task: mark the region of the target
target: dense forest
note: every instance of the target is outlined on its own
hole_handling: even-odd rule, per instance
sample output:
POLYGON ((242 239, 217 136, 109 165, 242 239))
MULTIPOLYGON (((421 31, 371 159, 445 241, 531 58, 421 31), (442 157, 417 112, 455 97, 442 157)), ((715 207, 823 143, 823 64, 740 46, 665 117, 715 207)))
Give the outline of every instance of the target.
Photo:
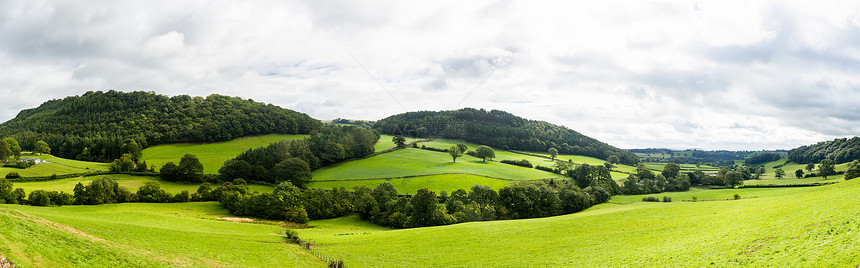
POLYGON ((850 162, 856 159, 860 158, 860 137, 855 137, 850 139, 844 138, 821 142, 813 145, 808 145, 789 150, 788 157, 789 161, 797 163, 818 163, 824 159, 830 159, 837 164, 850 162))
POLYGON ((618 157, 621 164, 635 164, 640 161, 634 154, 617 148, 564 127, 545 122, 525 119, 503 111, 494 110, 488 111, 481 109, 465 108, 460 110, 435 112, 431 111, 410 112, 391 116, 376 122, 374 128, 382 133, 415 137, 435 137, 457 139, 483 144, 500 149, 545 152, 551 148, 556 148, 559 153, 582 155, 605 159, 613 155, 618 157))
POLYGON ((308 134, 319 129, 322 123, 305 114, 272 105, 234 97, 211 95, 205 98, 182 95, 170 97, 149 92, 91 92, 82 95, 48 101, 36 108, 23 110, 13 119, 0 125, 0 136, 16 138, 24 150, 32 150, 38 140, 45 140, 53 150, 52 154, 66 158, 93 161, 110 161, 134 150, 157 144, 189 142, 218 142, 246 136, 269 134, 308 134))

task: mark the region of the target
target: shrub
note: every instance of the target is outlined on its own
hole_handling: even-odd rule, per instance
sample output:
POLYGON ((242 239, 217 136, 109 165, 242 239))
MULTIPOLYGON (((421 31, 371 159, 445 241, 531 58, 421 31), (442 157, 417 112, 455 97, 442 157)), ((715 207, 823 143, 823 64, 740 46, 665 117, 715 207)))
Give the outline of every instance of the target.
POLYGON ((741 198, 739 194, 734 194, 734 196, 733 196, 735 200, 737 200, 741 198))
POLYGON ((546 167, 538 165, 537 165, 533 168, 540 170, 548 172, 556 173, 560 173, 555 169, 550 167, 546 167))
POLYGON ((663 202, 670 202, 672 201, 671 197, 667 196, 663 196, 663 202))
POLYGON ((28 204, 35 206, 47 206, 51 205, 51 200, 49 195, 46 191, 42 190, 35 190, 29 194, 28 200, 28 204))
POLYGON ((520 166, 530 168, 534 167, 533 166, 528 160, 524 159, 520 160, 502 160, 501 163, 520 166))
POLYGON ((642 200, 644 202, 659 202, 659 199, 657 197, 649 196, 645 196, 647 197, 643 197, 642 200))
POLYGON ((696 196, 692 196, 692 200, 693 202, 697 202, 698 198, 696 196))
POLYGON ((7 179, 12 179, 21 178, 21 176, 16 172, 10 172, 4 177, 7 179))

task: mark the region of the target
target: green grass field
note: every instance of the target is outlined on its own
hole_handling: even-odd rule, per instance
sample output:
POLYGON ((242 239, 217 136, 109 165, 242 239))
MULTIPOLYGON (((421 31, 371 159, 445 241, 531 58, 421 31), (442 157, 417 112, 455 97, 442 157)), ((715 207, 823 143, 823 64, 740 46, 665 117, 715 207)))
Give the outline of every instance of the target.
POLYGON ((49 155, 38 155, 26 153, 22 154, 22 158, 37 158, 50 163, 38 164, 26 169, 21 169, 4 167, 0 167, 0 176, 4 176, 10 172, 15 172, 24 177, 33 177, 50 176, 54 174, 58 175, 86 173, 96 171, 107 171, 109 168, 109 164, 105 163, 89 162, 65 159, 49 155))
MULTIPOLYGON (((782 266, 811 267, 834 266, 853 267, 860 263, 860 244, 856 238, 860 227, 860 199, 855 198, 860 186, 860 179, 834 185, 818 187, 771 189, 745 189, 739 194, 745 199, 725 201, 613 204, 601 204, 579 213, 549 218, 469 223, 427 228, 390 230, 368 225, 354 216, 332 220, 312 221, 314 228, 298 230, 301 237, 316 241, 318 250, 330 256, 344 259, 349 267, 395 267, 494 266, 514 267, 573 266, 584 267, 665 266, 782 266)), ((733 192, 719 190, 711 193, 693 193, 717 200, 733 192)))
POLYGON ((317 188, 330 189, 336 187, 343 187, 350 189, 355 186, 366 186, 370 188, 375 188, 379 183, 386 182, 392 183, 399 194, 415 194, 419 189, 428 188, 436 192, 445 191, 449 193, 459 189, 463 189, 467 191, 474 185, 486 185, 496 190, 508 185, 511 181, 502 180, 467 174, 441 174, 406 178, 340 181, 313 182, 308 185, 309 188, 317 188))
MULTIPOLYGON (((378 141, 374 147, 375 148, 375 152, 379 152, 390 149, 396 147, 396 146, 392 140, 394 136, 390 135, 380 135, 380 137, 378 141)), ((406 139, 406 142, 408 144, 421 139, 407 137, 403 137, 406 139)))
POLYGON ((21 267, 222 267, 324 267, 323 263, 294 244, 285 243, 284 238, 276 235, 280 230, 279 226, 273 225, 229 222, 216 219, 232 216, 216 202, 202 203, 146 204, 137 203, 89 206, 39 207, 11 205, 0 205, 0 242, 0 253, 21 267))
POLYGON ((518 180, 524 180, 546 178, 557 178, 563 176, 534 169, 488 161, 484 162, 477 158, 466 156, 460 157, 456 163, 452 163, 450 156, 446 153, 410 148, 400 150, 364 159, 346 162, 319 169, 313 173, 314 180, 335 180, 369 178, 386 178, 406 176, 427 175, 445 173, 468 173, 499 178, 518 180))
POLYGON ((173 162, 177 165, 184 154, 191 154, 196 155, 204 167, 204 173, 209 174, 217 174, 224 162, 237 156, 241 153, 249 149, 263 147, 275 142, 283 140, 296 140, 308 137, 308 135, 294 135, 272 134, 268 135, 238 138, 227 142, 201 144, 194 144, 188 143, 159 145, 150 147, 143 150, 143 155, 142 160, 146 161, 149 166, 155 165, 156 170, 168 162, 173 162))
MULTIPOLYGON (((165 181, 157 177, 141 176, 136 176, 121 174, 114 174, 110 175, 72 178, 48 181, 30 182, 17 182, 13 183, 13 188, 22 188, 28 193, 34 190, 59 191, 63 191, 68 193, 72 193, 75 186, 79 182, 87 186, 93 179, 100 177, 107 177, 117 181, 118 185, 126 188, 134 192, 147 181, 156 181, 160 183, 162 189, 170 193, 176 194, 184 190, 194 193, 199 188, 199 184, 187 184, 165 181)), ((267 192, 271 192, 275 187, 259 185, 249 185, 250 191, 267 192)), ((217 185, 212 186, 217 188, 217 185)))

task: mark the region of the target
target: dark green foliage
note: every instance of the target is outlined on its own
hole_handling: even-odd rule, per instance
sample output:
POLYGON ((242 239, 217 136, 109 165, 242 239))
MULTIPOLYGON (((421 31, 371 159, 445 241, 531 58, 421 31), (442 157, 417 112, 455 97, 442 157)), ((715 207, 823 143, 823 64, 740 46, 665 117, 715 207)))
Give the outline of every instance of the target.
POLYGON ((417 190, 417 193, 409 200, 413 210, 411 214, 407 219, 406 225, 412 227, 434 226, 451 224, 456 222, 456 220, 452 215, 448 214, 445 205, 439 204, 435 193, 427 188, 417 190))
POLYGON ((551 148, 555 148, 561 153, 591 156, 602 159, 606 159, 611 155, 616 155, 619 159, 619 163, 628 164, 635 164, 640 161, 634 154, 614 147, 564 127, 541 121, 528 120, 502 111, 494 110, 490 111, 465 108, 460 110, 435 112, 430 111, 410 112, 392 116, 376 122, 374 128, 385 134, 419 137, 438 137, 454 139, 459 139, 503 149, 543 152, 551 148))
POLYGON ((110 167, 111 172, 129 172, 134 171, 137 164, 133 159, 131 154, 124 154, 118 159, 114 160, 110 167))
POLYGON ((830 159, 836 164, 846 163, 860 158, 860 137, 856 137, 849 139, 843 138, 830 141, 821 142, 811 145, 802 146, 788 151, 788 157, 789 161, 797 163, 814 163, 819 162, 825 159, 830 159))
MULTIPOLYGON (((804 171, 801 169, 797 169, 795 172, 795 177, 798 178, 803 178, 804 176, 804 171)), ((847 175, 847 172, 846 173, 847 175)))
POLYGON ((775 171, 775 177, 778 179, 782 179, 786 175, 785 171, 781 168, 777 168, 775 171))
POLYGON ((834 165, 834 161, 830 159, 823 159, 819 164, 819 175, 823 176, 826 180, 827 176, 831 176, 829 175, 835 175, 836 173, 834 165))
POLYGON ((146 181, 138 190, 136 194, 137 198, 139 202, 152 203, 166 203, 171 201, 171 195, 161 188, 159 183, 156 181, 146 181))
POLYGON ((262 103, 214 94, 205 98, 183 95, 171 97, 147 92, 109 92, 88 92, 83 95, 48 101, 37 108, 23 110, 13 119, 0 125, 0 136, 12 136, 21 142, 20 146, 27 150, 33 150, 37 141, 43 140, 53 148, 53 154, 65 158, 94 161, 108 161, 119 158, 123 153, 131 153, 135 159, 139 158, 138 150, 150 145, 186 142, 218 142, 246 136, 269 134, 308 134, 319 129, 322 123, 305 114, 262 103))
POLYGON ((751 156, 745 160, 745 164, 750 166, 755 165, 757 165, 774 161, 778 160, 782 158, 782 155, 778 153, 760 153, 762 154, 758 154, 751 156))
POLYGON ((162 166, 159 171, 161 178, 168 181, 178 181, 180 177, 179 176, 179 169, 177 165, 172 162, 168 162, 162 166))
POLYGON ((0 164, 8 160, 9 157, 12 156, 12 152, 8 144, 5 140, 5 139, 0 138, 0 164))
POLYGON ((680 167, 678 164, 674 163, 669 163, 664 166, 662 173, 661 171, 661 173, 665 178, 669 178, 678 176, 679 175, 680 167))
POLYGON ((178 175, 180 181, 193 182, 203 182, 203 175, 204 168, 202 164, 196 156, 191 154, 185 154, 181 159, 178 166, 178 175))
POLYGON ((725 185, 731 187, 735 187, 743 184, 743 176, 740 172, 734 171, 730 171, 724 175, 725 185))
POLYGON ((610 155, 606 160, 610 163, 614 165, 619 163, 619 161, 620 161, 618 157, 614 155, 610 155))
POLYGON ((594 187, 592 188, 600 187, 612 194, 620 194, 622 191, 615 181, 611 178, 611 174, 608 168, 602 165, 594 166, 584 164, 574 168, 566 170, 566 175, 574 180, 579 188, 594 187))
POLYGON ((24 204, 26 201, 26 197, 27 197, 24 190, 21 188, 16 188, 12 193, 12 197, 13 197, 15 201, 13 204, 24 204))
POLYGON ((815 164, 813 163, 808 163, 805 167, 805 168, 807 171, 811 171, 815 168, 815 164))
POLYGON ((33 190, 29 195, 27 201, 28 204, 34 206, 50 206, 51 204, 51 200, 49 195, 46 191, 42 190, 33 190))
POLYGON ((89 205, 106 204, 127 202, 131 202, 130 192, 119 186, 117 182, 109 178, 95 178, 89 185, 85 186, 79 182, 74 189, 74 204, 83 205, 89 205))
POLYGON ((0 178, 0 204, 17 204, 18 202, 17 198, 13 194, 13 183, 4 178, 0 178))
POLYGON ((499 161, 502 163, 520 166, 530 168, 534 167, 533 166, 528 160, 524 159, 520 160, 505 160, 499 161))
POLYGON ((845 180, 850 180, 854 178, 860 177, 860 160, 855 160, 849 164, 844 176, 845 180))
POLYGON ((183 190, 172 198, 170 202, 175 202, 173 203, 180 202, 187 202, 191 201, 191 196, 189 191, 185 190, 183 190))
MULTIPOLYGON (((22 151, 22 147, 20 146, 18 141, 15 138, 11 137, 7 137, 6 136, 5 141, 9 148, 12 156, 14 156, 16 159, 21 157, 20 156, 22 151)), ((5 123, 1 124, 0 125, 1 128, 3 124, 7 124, 5 123)), ((8 120, 7 123, 9 122, 8 120)), ((2 159, 5 160, 7 159, 2 159)))
POLYGON ((274 179, 276 183, 285 182, 289 182, 298 187, 302 187, 312 179, 312 174, 308 163, 299 158, 293 157, 282 161, 273 167, 272 172, 274 179))
POLYGON ((741 196, 738 194, 734 194, 733 197, 735 200, 741 199, 741 196))
POLYGON ((558 154, 559 153, 557 149, 555 148, 550 148, 548 151, 552 160, 554 160, 558 154))
POLYGON ((659 199, 657 197, 651 196, 645 196, 647 197, 643 197, 642 200, 644 202, 659 202, 659 199))
POLYGON ((667 196, 663 196, 663 202, 670 202, 672 201, 671 197, 667 196))
POLYGON ((460 143, 459 143, 455 146, 457 146, 461 153, 464 153, 468 151, 468 146, 464 144, 460 143))
MULTIPOLYGON (((368 129, 352 126, 328 126, 304 140, 284 141, 277 142, 265 147, 247 150, 229 162, 218 171, 227 179, 243 178, 250 180, 276 183, 295 180, 295 184, 300 185, 309 180, 310 176, 302 171, 297 176, 285 178, 274 171, 275 166, 288 159, 295 158, 305 162, 310 170, 340 162, 349 159, 367 156, 373 154, 375 144, 379 138, 378 134, 368 129)), ((292 159, 288 164, 297 164, 292 159)), ((303 168, 303 166, 295 165, 295 167, 303 168)))
POLYGON ((406 139, 401 135, 396 135, 392 138, 392 142, 398 147, 405 147, 405 143, 406 139))
POLYGON ((461 151, 461 148, 455 145, 453 146, 451 146, 448 150, 449 155, 452 157, 452 162, 456 162, 456 159, 461 156, 463 155, 463 151, 461 151))

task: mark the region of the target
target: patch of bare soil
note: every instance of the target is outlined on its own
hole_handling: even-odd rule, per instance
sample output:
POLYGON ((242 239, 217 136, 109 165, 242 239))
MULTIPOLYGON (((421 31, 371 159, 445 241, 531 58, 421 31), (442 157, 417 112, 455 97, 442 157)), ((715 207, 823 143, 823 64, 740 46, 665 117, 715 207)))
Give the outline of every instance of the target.
POLYGON ((254 219, 246 218, 227 217, 216 218, 219 220, 234 222, 247 223, 251 223, 255 221, 254 219))

